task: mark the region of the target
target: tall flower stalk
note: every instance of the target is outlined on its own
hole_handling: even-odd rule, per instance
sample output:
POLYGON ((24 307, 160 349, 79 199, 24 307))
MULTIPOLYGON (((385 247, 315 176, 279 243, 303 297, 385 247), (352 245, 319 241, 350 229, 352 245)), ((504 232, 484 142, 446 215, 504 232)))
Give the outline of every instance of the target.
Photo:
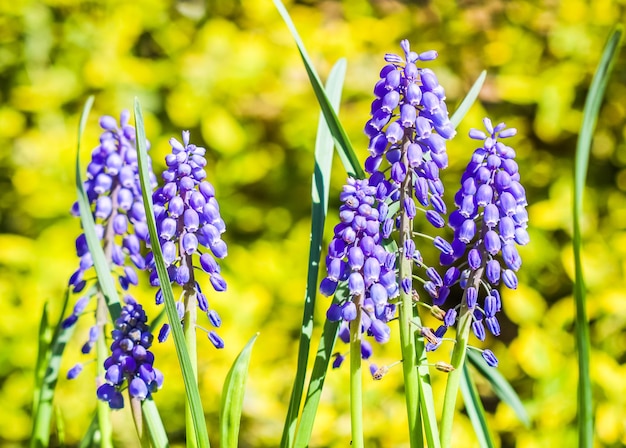
MULTIPOLYGON (((96 233, 102 243, 105 259, 123 291, 139 282, 135 269, 144 269, 145 261, 140 251, 142 243, 148 240, 147 230, 138 177, 137 150, 135 130, 129 123, 129 113, 125 110, 121 115, 119 126, 114 117, 104 116, 99 120, 103 132, 100 137, 100 144, 92 151, 91 160, 87 168, 87 178, 84 184, 87 197, 92 207, 96 233)), ((104 380, 99 377, 98 397, 114 410, 123 407, 124 401, 120 391, 128 379, 130 402, 143 401, 149 394, 160 388, 163 380, 158 370, 152 367, 154 358, 147 350, 153 338, 146 327, 131 333, 123 333, 128 336, 120 347, 119 328, 113 331, 112 355, 107 358, 107 350, 105 326, 109 319, 108 305, 99 285, 87 289, 90 279, 84 275, 94 264, 84 233, 76 239, 76 250, 80 260, 79 268, 72 274, 69 283, 75 293, 80 293, 87 288, 85 295, 78 300, 71 315, 63 321, 64 328, 73 325, 86 310, 92 297, 96 295, 95 325, 91 327, 88 340, 81 350, 87 355, 96 345, 97 363, 105 368, 104 380), (111 372, 112 364, 116 365, 116 373, 111 372), (144 383, 146 389, 140 387, 140 382, 144 383)), ((98 403, 99 424, 105 433, 110 427, 103 403, 98 403)), ((132 412, 140 435, 143 421, 140 412, 132 412)), ((82 369, 82 364, 77 364, 68 373, 68 378, 75 378, 82 369)), ((136 304, 133 298, 127 295, 126 300, 127 304, 136 304)), ((75 215, 80 214, 77 202, 72 210, 75 215)), ((110 439, 110 434, 103 434, 105 445, 110 439)), ((152 186, 156 183, 154 175, 150 173, 152 186)), ((112 312, 117 325, 121 325, 116 314, 112 312)))
MULTIPOLYGON (((197 384, 197 328, 205 331, 212 344, 219 349, 224 348, 224 342, 215 330, 207 330, 198 325, 197 307, 206 314, 212 327, 217 328, 221 326, 221 318, 215 310, 210 308, 208 300, 196 278, 195 270, 198 269, 208 274, 213 289, 218 292, 226 291, 226 283, 221 274, 220 267, 216 260, 224 258, 227 254, 227 248, 221 236, 225 230, 225 224, 221 217, 213 186, 206 179, 206 161, 205 157, 206 150, 189 142, 190 134, 185 130, 182 135, 182 143, 174 138, 170 139, 172 152, 166 156, 167 169, 162 176, 165 184, 156 190, 153 196, 155 217, 164 261, 167 267, 170 281, 181 286, 182 290, 181 298, 176 304, 181 321, 194 376, 197 384)), ((193 446, 197 442, 192 424, 187 426, 187 443, 193 446)), ((150 282, 155 286, 159 286, 159 279, 153 261, 149 260, 149 265, 152 269, 150 282)), ((167 323, 160 332, 159 340, 163 341, 167 337, 168 329, 167 323)), ((157 305, 164 301, 160 287, 156 294, 157 305)), ((187 420, 191 422, 191 408, 187 402, 186 411, 187 420)))
MULTIPOLYGON (((487 133, 472 129, 469 137, 482 141, 482 147, 476 150, 461 180, 461 188, 455 196, 456 209, 448 217, 440 175, 448 164, 445 142, 455 136, 455 130, 448 117, 444 90, 431 70, 417 67, 416 63, 434 60, 438 53, 430 51, 419 54, 410 50, 408 41, 402 41, 403 56, 388 54, 374 91, 375 97, 365 131, 370 140, 365 168, 369 178, 362 180, 349 179, 341 194, 340 223, 336 226, 327 257, 327 275, 320 285, 321 293, 332 295, 342 281, 347 284, 349 299, 331 305, 327 313, 329 319, 343 321, 340 338, 350 343, 351 387, 352 399, 353 444, 362 444, 362 421, 360 403, 360 383, 353 380, 363 358, 369 358, 372 349, 364 350, 362 333, 373 337, 380 344, 390 339, 388 322, 398 317, 406 401, 411 447, 423 446, 422 425, 430 445, 439 446, 435 419, 420 392, 429 381, 421 363, 427 362, 426 352, 438 349, 448 328, 456 326, 457 335, 450 363, 437 362, 436 370, 449 373, 441 430, 441 445, 449 447, 453 412, 461 372, 471 331, 481 341, 485 339, 485 326, 496 337, 501 330, 496 315, 501 309, 500 295, 495 288, 500 282, 513 289, 517 286, 516 272, 522 264, 515 245, 528 244, 526 200, 515 160, 515 151, 500 141, 517 133, 501 124, 494 128, 488 118, 484 120, 487 133), (423 259, 420 249, 425 240, 440 251, 439 264, 448 267, 444 274, 423 259), (438 229, 448 224, 455 231, 452 243, 426 230, 415 231, 416 219, 438 229), (425 309, 442 322, 437 329, 424 327, 419 308, 425 309), (446 305, 457 292, 457 284, 462 292, 459 304, 446 305)), ((490 350, 480 350, 488 365, 497 366, 497 359, 490 350)), ((370 364, 374 379, 381 379, 389 369, 370 364)), ((333 366, 339 367, 344 356, 337 353, 333 366)))
MULTIPOLYGON (((405 389, 412 446, 417 446, 421 437, 421 422, 419 418, 416 347, 413 278, 413 266, 425 267, 413 239, 413 222, 419 210, 434 227, 443 227, 444 221, 441 215, 446 212, 443 200, 443 186, 438 173, 447 166, 446 142, 456 134, 448 118, 444 90, 431 70, 417 67, 416 62, 434 60, 438 53, 430 51, 419 54, 411 51, 407 40, 401 42, 404 57, 393 54, 386 55, 387 65, 380 71, 380 79, 374 89, 375 99, 372 104, 372 118, 366 123, 365 132, 370 137, 369 153, 364 167, 370 178, 363 181, 349 181, 342 194, 344 204, 340 210, 341 223, 335 228, 335 237, 330 244, 326 278, 320 288, 326 295, 333 294, 339 280, 347 280, 351 298, 347 303, 330 305, 328 317, 347 321, 351 329, 351 357, 361 356, 352 337, 356 324, 382 344, 390 338, 390 329, 387 323, 394 318, 398 307, 405 389), (370 201, 349 201, 360 191, 370 201), (362 317, 356 321, 358 307, 362 310, 362 317), (365 237, 358 238, 361 230, 365 232, 365 237), (363 219, 363 215, 372 217, 370 221, 363 219), (353 192, 355 183, 361 188, 353 192), (418 211, 416 200, 421 206, 418 211)), ((372 368, 376 377, 382 376, 378 369, 372 368)), ((354 369, 357 362, 350 362, 354 369)))
MULTIPOLYGON (((516 152, 500 140, 516 135, 515 128, 506 129, 504 123, 493 126, 490 119, 485 118, 484 123, 487 133, 472 128, 470 138, 482 141, 482 146, 475 150, 461 180, 461 187, 455 197, 456 211, 450 214, 449 223, 454 230, 453 255, 442 255, 442 262, 449 264, 459 259, 466 268, 461 275, 462 298, 458 313, 456 340, 450 365, 456 369, 449 374, 445 393, 441 427, 441 442, 443 447, 450 447, 455 403, 458 392, 461 372, 471 331, 481 341, 485 339, 485 326, 495 336, 500 335, 500 326, 496 315, 501 309, 500 293, 494 288, 501 282, 510 289, 517 289, 517 278, 515 273, 521 266, 522 262, 516 247, 528 243, 526 197, 515 160, 516 152)), ((497 357, 488 349, 480 351, 489 366, 497 366, 497 357)))

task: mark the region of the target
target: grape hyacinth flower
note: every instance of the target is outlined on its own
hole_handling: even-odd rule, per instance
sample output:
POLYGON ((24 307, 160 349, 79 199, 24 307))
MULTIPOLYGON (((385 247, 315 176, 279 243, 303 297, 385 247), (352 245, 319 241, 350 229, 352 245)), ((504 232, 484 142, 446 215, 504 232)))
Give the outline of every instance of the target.
MULTIPOLYGON (((87 178, 84 183, 87 196, 92 208, 96 226, 96 235, 103 241, 105 257, 116 266, 119 284, 123 290, 127 290, 130 284, 136 285, 138 281, 137 273, 127 262, 127 256, 137 269, 145 269, 145 261, 140 252, 142 240, 145 244, 149 239, 138 174, 137 151, 135 128, 129 124, 129 111, 122 111, 119 125, 113 117, 107 116, 100 117, 100 126, 104 131, 100 137, 100 144, 92 151, 91 160, 87 167, 87 178)), ((85 236, 81 234, 76 241, 76 251, 80 259, 79 268, 72 274, 69 283, 75 293, 82 291, 86 285, 84 274, 93 264, 85 236)), ((79 216, 78 204, 76 202, 71 210, 75 216, 79 216)), ((156 178, 150 170, 150 178, 152 186, 156 186, 156 178)))
POLYGON ((127 384, 130 397, 142 401, 162 387, 163 381, 163 375, 157 368, 153 367, 154 355, 148 350, 151 346, 153 337, 147 324, 147 317, 141 305, 129 296, 127 296, 119 318, 115 322, 115 328, 112 333, 113 339, 111 346, 112 355, 104 361, 105 375, 105 382, 98 387, 97 394, 99 400, 107 401, 111 409, 121 409, 124 405, 124 401, 121 391, 127 384))
POLYGON ((370 183, 393 201, 400 201, 400 205, 410 220, 415 218, 417 211, 424 212, 427 220, 438 229, 445 225, 442 215, 447 212, 443 198, 444 188, 438 173, 449 165, 445 142, 457 134, 449 119, 445 99, 445 91, 432 70, 415 66, 418 61, 424 62, 436 59, 438 52, 428 51, 418 54, 410 50, 409 42, 403 39, 401 46, 404 52, 404 58, 394 54, 387 54, 384 59, 389 63, 380 71, 380 79, 374 87, 375 98, 371 107, 372 118, 365 125, 365 133, 370 138, 369 149, 370 154, 365 163, 365 171, 370 174, 370 183), (425 209, 417 210, 416 201, 425 209), (380 168, 386 165, 391 169, 380 168), (405 195, 400 197, 402 189, 405 195))
MULTIPOLYGON (((413 221, 419 212, 436 228, 444 227, 446 208, 443 198, 444 186, 438 174, 449 165, 445 143, 455 135, 455 130, 449 119, 445 99, 445 92, 432 70, 417 67, 416 63, 434 60, 437 56, 435 50, 419 53, 411 51, 407 39, 400 42, 405 57, 389 53, 385 57, 387 63, 380 72, 380 79, 373 88, 376 98, 372 103, 371 112, 372 116, 365 126, 365 132, 370 139, 365 169, 369 176, 367 181, 349 181, 342 194, 343 205, 340 210, 341 223, 335 230, 335 237, 331 243, 327 265, 328 275, 321 285, 322 294, 333 294, 339 280, 347 280, 352 301, 331 305, 328 314, 329 319, 344 319, 356 317, 354 306, 368 306, 370 300, 375 306, 374 320, 369 313, 364 313, 361 323, 363 330, 375 335, 377 342, 387 342, 390 331, 387 322, 394 317, 396 308, 389 300, 405 302, 403 312, 412 314, 413 299, 412 278, 413 263, 425 269, 432 281, 442 281, 438 273, 424 264, 413 237, 413 221), (397 229, 400 258, 396 267, 396 253, 388 253, 381 243, 392 236, 397 229), (368 279, 365 262, 374 265, 373 260, 378 260, 374 276, 368 279), (366 239, 367 255, 361 247, 362 234, 373 239, 373 244, 366 239), (397 204, 399 212, 395 214, 388 212, 397 204), (358 190, 363 198, 352 199, 358 190), (377 213, 374 218, 368 217, 371 209, 377 213), (360 229, 363 221, 367 221, 368 228, 360 229), (364 302, 354 301, 361 293, 364 302)), ((435 246, 446 252, 451 252, 450 245, 439 237, 435 239, 435 246)), ((405 328, 405 337, 408 337, 409 329, 405 328)))
MULTIPOLYGON (((335 293, 339 282, 347 281, 349 297, 342 302, 331 304, 327 312, 328 319, 332 321, 342 321, 348 325, 360 315, 361 330, 381 344, 389 340, 390 332, 387 322, 395 315, 395 305, 389 303, 389 299, 397 297, 399 293, 395 270, 395 253, 390 253, 382 246, 381 225, 387 218, 387 205, 377 199, 377 189, 369 184, 367 180, 357 180, 350 178, 339 196, 343 203, 339 211, 341 222, 334 228, 334 237, 330 243, 327 260, 327 276, 322 281, 320 287, 321 293, 329 297, 335 293)), ((366 353, 365 360, 371 353, 371 346, 363 340, 361 351, 366 353)), ((343 341, 349 341, 349 333, 345 324, 343 341)))
MULTIPOLYGON (((206 167, 205 149, 189 143, 190 133, 186 130, 182 134, 182 143, 174 138, 170 139, 172 152, 166 156, 167 169, 162 176, 165 184, 153 193, 155 217, 164 260, 169 272, 170 281, 183 286, 185 302, 178 302, 180 318, 189 313, 191 321, 184 324, 195 326, 195 311, 196 303, 202 312, 206 313, 212 326, 218 328, 221 324, 221 319, 215 310, 209 308, 209 303, 194 275, 194 258, 198 259, 199 268, 208 274, 213 289, 218 292, 225 291, 227 286, 216 259, 223 259, 227 254, 227 247, 221 236, 225 230, 225 223, 221 217, 213 186, 206 179, 206 167)), ((212 330, 207 332, 209 339, 216 348, 224 348, 224 341, 212 330)), ((151 254, 149 254, 149 265, 152 270, 150 279, 153 286, 159 286, 159 281, 151 254)), ((156 303, 162 303, 163 299, 160 287, 156 294, 156 303)))
MULTIPOLYGON (((140 248, 148 242, 148 232, 138 173, 136 133, 134 127, 129 124, 130 115, 128 111, 122 111, 119 124, 112 116, 102 116, 98 122, 103 131, 99 139, 99 145, 92 150, 84 186, 94 219, 96 235, 100 239, 106 259, 112 272, 116 275, 121 289, 125 291, 132 285, 137 285, 139 279, 135 269, 145 269, 145 261, 140 248)), ((85 310, 92 296, 97 295, 96 316, 96 324, 90 328, 88 341, 82 347, 83 354, 88 354, 102 333, 108 314, 104 297, 94 288, 76 302, 72 314, 63 321, 62 326, 67 328, 75 324, 79 317, 85 310)), ((80 260, 78 269, 73 273, 69 281, 69 285, 75 293, 83 291, 87 285, 85 274, 93 265, 92 255, 89 250, 85 234, 81 234, 76 240, 76 251, 80 260)), ((78 203, 73 203, 72 212, 76 217, 80 215, 78 203)), ((156 187, 156 178, 150 170, 151 185, 156 187)), ((69 376, 75 377, 80 370, 74 369, 69 376)))
MULTIPOLYGON (((485 339, 485 326, 495 336, 500 335, 500 326, 495 314, 501 310, 500 293, 494 288, 501 282, 511 290, 517 287, 517 274, 522 262, 516 246, 529 243, 527 228, 528 219, 526 194, 520 180, 515 150, 500 141, 516 135, 516 128, 506 129, 503 122, 494 127, 489 118, 485 118, 484 123, 487 133, 472 128, 470 138, 482 141, 482 146, 476 149, 461 179, 461 187, 455 197, 456 210, 449 215, 449 224, 454 230, 453 253, 441 255, 441 264, 450 264, 460 259, 466 264, 466 269, 460 274, 461 285, 465 290, 467 308, 473 312, 472 331, 479 340, 485 339), (487 291, 481 308, 478 303, 479 287, 482 282, 487 291)), ((497 361, 492 352, 486 351, 482 354, 490 365, 496 365, 497 361)), ((447 283, 449 287, 459 276, 457 268, 450 268, 456 272, 447 283)))

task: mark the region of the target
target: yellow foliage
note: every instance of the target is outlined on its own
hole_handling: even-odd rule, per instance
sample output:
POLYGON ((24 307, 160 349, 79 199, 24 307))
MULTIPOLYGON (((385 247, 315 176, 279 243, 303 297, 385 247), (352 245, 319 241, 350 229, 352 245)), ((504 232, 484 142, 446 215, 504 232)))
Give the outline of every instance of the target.
MULTIPOLYGON (((295 367, 298 335, 302 313, 310 228, 310 183, 319 108, 291 36, 270 1, 136 1, 0 1, 0 302, 0 435, 5 442, 19 446, 29 439, 33 370, 37 355, 36 336, 43 304, 48 301, 52 321, 56 321, 67 280, 77 265, 74 241, 81 228, 68 213, 75 199, 74 173, 76 133, 81 106, 89 94, 96 94, 96 104, 83 138, 82 168, 99 140, 98 116, 132 108, 135 95, 142 101, 154 170, 162 171, 169 138, 190 129, 192 141, 207 148, 209 180, 214 183, 227 227, 228 256, 222 266, 229 290, 222 294, 209 294, 209 302, 222 315, 225 349, 217 352, 204 337, 199 342, 201 392, 211 436, 216 432, 221 385, 234 358, 254 332, 261 333, 254 349, 244 407, 242 446, 278 446, 295 367)), ((500 360, 500 370, 518 390, 534 422, 529 430, 523 427, 505 404, 487 407, 497 446, 576 446, 575 416, 577 371, 575 362, 571 204, 573 154, 584 98, 610 25, 625 20, 623 4, 609 0, 554 2, 526 1, 486 2, 314 1, 286 3, 323 81, 336 60, 345 56, 348 68, 340 116, 360 160, 367 158, 367 139, 362 133, 385 52, 399 52, 398 41, 408 37, 417 51, 436 49, 441 56, 430 64, 445 87, 452 113, 483 68, 489 72, 481 97, 458 128, 459 136, 449 147, 451 179, 462 171, 474 146, 465 135, 487 114, 520 130, 514 141, 521 176, 528 193, 531 243, 520 250, 524 262, 517 291, 503 290, 503 337, 475 344, 493 349, 500 360)), ((609 84, 593 147, 585 204, 583 261, 592 329, 592 363, 598 446, 626 445, 624 360, 626 343, 626 168, 626 89, 615 77, 609 84)), ((400 366, 396 367, 379 383, 364 375, 367 446, 407 447, 406 420, 400 366)), ((84 318, 65 353, 56 395, 69 446, 79 443, 94 409, 94 362, 73 382, 63 376, 72 365, 92 359, 79 353, 90 325, 84 318)), ((328 373, 311 446, 348 446, 350 442, 346 365, 328 373)), ((171 434, 180 434, 184 425, 183 389, 172 341, 154 347, 158 367, 166 374, 165 387, 154 397, 171 434)), ((326 243, 336 219, 337 196, 346 176, 340 162, 334 160, 326 243)), ((469 419, 460 411, 455 418, 454 447, 478 446, 469 419)), ((114 414, 117 441, 124 447, 135 443, 127 410, 114 414)), ((399 360, 396 327, 389 345, 375 348, 373 363, 388 365, 399 360)), ((153 304, 154 290, 142 285, 130 290, 154 317, 161 309, 153 304)), ((315 339, 330 300, 317 297, 315 339)), ((436 397, 441 395, 447 377, 438 371, 432 377, 436 397)), ((428 361, 445 360, 452 346, 448 340, 428 361)), ((450 203, 458 182, 446 183, 446 199, 450 203)), ((489 386, 479 381, 479 391, 493 403, 489 386)), ((207 279, 199 279, 202 289, 211 290, 207 279)))

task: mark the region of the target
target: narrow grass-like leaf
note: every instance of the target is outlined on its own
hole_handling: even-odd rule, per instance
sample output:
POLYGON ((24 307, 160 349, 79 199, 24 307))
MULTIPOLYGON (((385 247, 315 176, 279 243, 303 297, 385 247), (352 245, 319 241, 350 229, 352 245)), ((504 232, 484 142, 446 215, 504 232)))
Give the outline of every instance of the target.
POLYGON ((89 426, 78 447, 79 448, 89 448, 95 445, 95 437, 98 427, 97 415, 94 415, 89 426))
POLYGON ((530 425, 530 419, 525 408, 516 392, 510 384, 498 370, 489 366, 479 353, 473 350, 468 350, 467 357, 472 366, 490 383, 492 389, 501 401, 509 405, 515 413, 520 421, 528 428, 530 425))
POLYGON ((467 363, 463 363, 463 370, 460 385, 461 392, 464 400, 466 410, 472 424, 481 448, 494 448, 494 444, 489 431, 484 409, 480 397, 472 380, 467 363))
POLYGON ((168 273, 164 261, 155 222, 149 174, 149 164, 146 143, 146 138, 143 118, 139 101, 135 98, 134 108, 137 134, 138 161, 141 187, 147 223, 149 230, 151 246, 163 296, 165 306, 173 337, 179 364, 181 368, 187 399, 191 409, 192 419, 188 424, 193 424, 198 447, 209 447, 210 445, 197 383, 195 381, 193 369, 187 349, 183 332, 178 315, 168 273))
POLYGON ((312 86, 331 134, 335 140, 338 153, 341 160, 348 174, 353 177, 364 178, 365 174, 357 157, 350 141, 338 118, 331 101, 327 96, 319 77, 310 59, 303 43, 289 14, 281 0, 274 0, 274 4, 288 27, 297 46, 303 61, 312 86))
POLYGON ((623 27, 619 24, 612 32, 606 44, 599 64, 594 75, 585 103, 580 134, 577 142, 574 178, 573 237, 573 247, 575 263, 575 278, 574 293, 576 308, 576 338, 578 354, 578 369, 579 373, 578 394, 578 417, 579 447, 588 448, 593 447, 593 415, 592 388, 590 376, 590 346, 589 325, 586 313, 586 291, 582 268, 582 247, 581 224, 583 217, 583 197, 592 140, 600 108, 611 72, 618 53, 623 27))
MULTIPOLYGON (((332 322, 326 319, 321 337, 319 342, 315 360, 311 374, 300 421, 297 430, 294 446, 298 448, 309 446, 310 438, 312 434, 314 422, 330 361, 339 329, 339 322, 332 322)), ((344 301, 349 295, 346 283, 339 285, 334 297, 333 301, 337 303, 344 301)))
POLYGON ((220 439, 222 448, 234 448, 238 447, 238 438, 245 391, 245 385, 248 374, 248 369, 253 346, 258 335, 258 332, 249 341, 235 360, 225 380, 222 393, 220 416, 220 439))
POLYGON ((57 436, 58 446, 62 447, 66 447, 65 440, 65 421, 61 413, 60 408, 57 404, 55 407, 55 412, 56 416, 55 420, 56 426, 56 432, 57 436))
POLYGON ((155 403, 151 397, 150 397, 142 402, 142 412, 145 424, 146 424, 151 442, 154 447, 169 447, 169 441, 161 418, 155 403))
POLYGON ((419 338, 416 331, 416 345, 417 349, 422 355, 418 360, 417 375, 419 390, 419 398, 420 402, 419 409, 419 413, 424 426, 423 431, 427 444, 429 448, 440 448, 439 432, 432 388, 430 380, 430 371, 427 365, 428 361, 426 355, 423 338, 419 338))
POLYGON ((43 307, 38 334, 38 351, 37 360, 35 368, 35 385, 33 393, 33 415, 37 415, 37 409, 39 405, 40 393, 44 378, 47 365, 47 361, 49 358, 49 351, 51 340, 53 336, 53 332, 49 323, 48 312, 48 302, 46 302, 43 307))
MULTIPOLYGON (((323 235, 328 206, 329 190, 334 142, 322 114, 320 114, 315 150, 315 161, 312 179, 312 215, 308 266, 303 315, 301 329, 297 369, 282 437, 281 447, 290 447, 293 441, 306 377, 306 373, 313 329, 313 319, 323 235)), ((346 67, 345 60, 341 59, 335 65, 331 71, 326 87, 333 108, 338 112, 346 67)))
MULTIPOLYGON (((38 393, 35 401, 33 415, 33 426, 31 434, 30 447, 47 447, 49 444, 51 423, 53 412, 53 401, 55 389, 58 379, 62 355, 66 345, 74 331, 74 326, 63 330, 61 323, 66 311, 69 298, 69 288, 65 293, 60 316, 58 323, 53 333, 47 349, 36 370, 38 378, 38 393)), ((47 322, 45 307, 41 325, 44 326, 44 318, 47 322)))
POLYGON ((487 72, 483 70, 454 113, 450 118, 452 124, 456 129, 468 111, 476 100, 485 81, 487 72))

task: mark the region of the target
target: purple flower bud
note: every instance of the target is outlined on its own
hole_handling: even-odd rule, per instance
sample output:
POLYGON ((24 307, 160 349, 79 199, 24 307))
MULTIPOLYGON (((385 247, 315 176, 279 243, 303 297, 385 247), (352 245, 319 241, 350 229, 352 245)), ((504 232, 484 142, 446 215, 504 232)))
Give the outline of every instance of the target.
POLYGON ((211 251, 216 258, 221 259, 225 258, 227 255, 227 248, 226 244, 223 240, 219 239, 217 239, 213 241, 209 241, 209 247, 211 251))
POLYGON ((361 358, 366 360, 370 358, 371 357, 373 352, 371 344, 366 340, 363 339, 361 342, 361 358))
POLYGON ((441 277, 435 268, 431 267, 430 267, 426 269, 426 273, 430 280, 438 287, 444 286, 443 285, 443 281, 441 277))
POLYGON ((414 83, 410 83, 406 88, 405 101, 412 106, 419 106, 421 102, 422 98, 422 92, 418 85, 414 83))
POLYGON ((505 244, 502 248, 502 253, 503 259, 507 267, 515 271, 519 270, 521 266, 522 261, 517 250, 515 245, 511 242, 505 244))
POLYGON ((158 338, 157 338, 160 343, 162 343, 166 340, 169 335, 170 331, 170 326, 166 322, 161 328, 159 332, 158 338))
POLYGON ((359 246, 354 246, 349 249, 348 254, 348 263, 350 267, 353 271, 358 271, 363 267, 364 261, 364 256, 363 252, 359 246))
POLYGON ((332 368, 335 369, 339 368, 345 359, 345 356, 342 355, 338 353, 334 354, 335 358, 332 364, 332 368))
POLYGON ((499 283, 501 270, 500 263, 496 260, 492 259, 487 262, 486 269, 486 276, 488 280, 491 284, 497 285, 499 283))
POLYGON ((190 282, 190 271, 187 265, 185 264, 180 264, 182 265, 178 267, 176 271, 175 281, 180 285, 184 285, 190 282))
POLYGON ((415 168, 419 167, 422 163, 423 159, 423 152, 419 144, 414 143, 410 143, 407 148, 407 159, 410 167, 415 168))
POLYGON ((350 294, 351 296, 360 295, 364 294, 364 281, 362 275, 358 272, 352 272, 348 279, 348 283, 350 294))
POLYGON ((219 273, 215 273, 210 276, 210 282, 216 292, 221 292, 226 291, 227 287, 226 281, 225 281, 219 273))
POLYGON ((485 323, 490 332, 495 336, 499 336, 500 334, 500 325, 496 317, 488 317, 485 319, 485 323))
POLYGON ((224 348, 225 345, 223 339, 213 331, 209 331, 208 334, 208 338, 215 347, 215 348, 220 349, 224 348))
POLYGON ((460 276, 460 272, 458 268, 454 267, 450 267, 446 272, 443 279, 443 285, 447 286, 448 287, 452 286, 458 279, 460 276))
POLYGON ((378 343, 385 343, 389 340, 390 336, 390 330, 389 326, 380 320, 376 319, 373 319, 369 330, 372 334, 378 343))
POLYGON ((493 190, 491 186, 487 184, 481 184, 478 188, 475 198, 476 198, 476 202, 478 206, 485 206, 491 203, 493 199, 493 190))
POLYGON ((498 223, 499 219, 499 212, 497 206, 494 204, 487 204, 484 209, 483 219, 483 223, 490 229, 494 227, 498 223))
POLYGON ((453 308, 452 308, 448 310, 447 311, 444 317, 444 326, 449 327, 453 326, 456 321, 457 315, 457 311, 453 308))
POLYGON ((476 232, 476 225, 473 219, 466 219, 458 230, 458 239, 462 242, 466 244, 470 243, 474 237, 476 232))
POLYGON ((472 322, 472 330, 475 335, 480 341, 484 341, 484 340, 486 336, 484 325, 483 326, 482 320, 477 320, 472 322))
POLYGON ((333 295, 335 293, 337 286, 337 281, 334 281, 328 278, 325 278, 321 281, 320 286, 320 291, 323 295, 328 297, 333 295))
POLYGON ((469 251, 468 256, 468 263, 470 267, 472 270, 476 270, 481 266, 482 262, 482 258, 480 252, 476 249, 474 248, 469 251))
POLYGON ((341 306, 335 303, 332 303, 327 311, 326 315, 328 320, 333 322, 342 320, 342 310, 341 306))
POLYGON ((414 124, 417 117, 417 113, 415 107, 409 104, 402 104, 400 112, 400 123, 403 128, 411 128, 414 124))
POLYGON ((386 304, 388 300, 389 296, 388 292, 386 287, 380 283, 373 283, 370 289, 370 296, 374 303, 378 305, 386 304))
POLYGON ((503 214, 510 216, 514 214, 516 209, 516 201, 512 194, 506 191, 500 195, 499 207, 503 214))
POLYGON ((351 321, 357 318, 357 310, 356 305, 351 301, 347 301, 341 308, 341 317, 346 321, 351 321))
POLYGON ((501 276, 503 283, 510 289, 517 289, 518 283, 517 277, 513 271, 509 269, 505 269, 502 273, 501 276))
POLYGON ((112 202, 110 196, 101 196, 97 198, 95 209, 95 213, 94 213, 97 218, 106 219, 111 215, 112 209, 112 202))
POLYGON ((467 288, 466 293, 466 300, 467 306, 470 310, 471 309, 475 308, 477 302, 477 298, 478 294, 476 288, 472 286, 471 286, 467 288))
POLYGON ((501 242, 499 236, 494 230, 490 230, 485 233, 484 240, 485 249, 492 255, 496 255, 500 251, 501 247, 501 242))
POLYGON ((515 240, 517 244, 523 246, 529 243, 530 242, 530 238, 528 233, 526 229, 520 228, 516 228, 515 231, 515 240))
POLYGON ((182 237, 182 248, 185 254, 190 255, 197 251, 198 245, 198 239, 194 233, 184 233, 182 237))
POLYGON ((441 237, 437 236, 434 240, 434 246, 443 253, 445 254, 449 254, 451 255, 454 251, 451 245, 441 237))
POLYGON ((83 369, 83 364, 79 363, 75 365, 67 372, 67 379, 74 379, 81 373, 83 369))
POLYGON ((404 137, 404 131, 401 125, 398 121, 393 121, 395 122, 390 123, 386 131, 386 137, 388 142, 392 144, 392 145, 402 141, 404 137))
POLYGON ((163 258, 166 266, 169 266, 176 260, 177 256, 176 249, 176 245, 171 241, 166 241, 162 246, 163 258))
POLYGON ((487 349, 486 349, 482 351, 482 356, 490 367, 497 367, 498 365, 498 361, 497 359, 491 350, 487 349))
POLYGON ((214 310, 210 310, 208 313, 208 317, 210 321, 212 326, 218 328, 221 326, 222 322, 221 318, 218 313, 214 310))

